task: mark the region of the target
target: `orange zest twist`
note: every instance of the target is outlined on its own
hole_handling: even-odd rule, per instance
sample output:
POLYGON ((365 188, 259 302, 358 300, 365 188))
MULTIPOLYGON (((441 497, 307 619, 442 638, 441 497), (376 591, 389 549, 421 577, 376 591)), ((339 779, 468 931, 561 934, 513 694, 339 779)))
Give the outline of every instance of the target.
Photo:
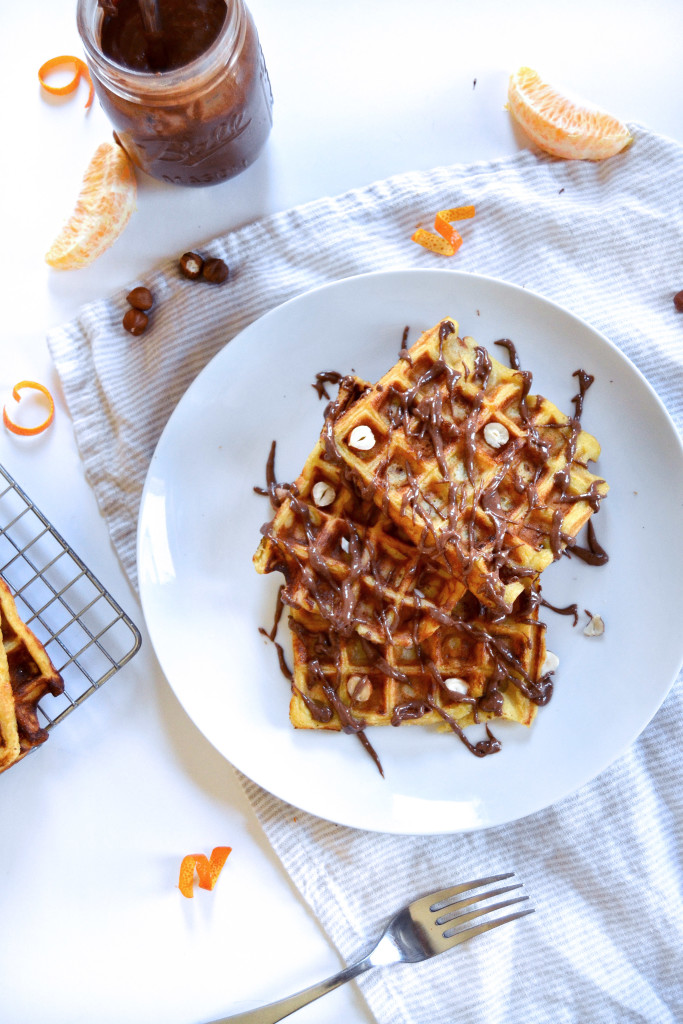
POLYGON ((209 860, 204 854, 185 855, 181 863, 179 878, 179 887, 182 894, 188 898, 193 898, 193 884, 195 869, 197 874, 199 887, 212 891, 231 850, 231 847, 215 847, 212 852, 209 860))
POLYGON ((418 228, 411 237, 413 241, 433 252, 446 256, 452 256, 462 245, 463 239, 459 232, 452 226, 452 222, 472 218, 475 214, 475 207, 471 205, 442 210, 436 214, 434 225, 435 230, 438 234, 428 231, 422 228, 418 228))
POLYGON ((88 83, 89 95, 85 105, 86 109, 91 106, 94 96, 94 88, 88 67, 84 61, 74 56, 59 56, 50 59, 41 66, 38 72, 38 76, 41 86, 48 92, 54 95, 65 95, 75 91, 82 77, 88 83), (74 66, 74 77, 68 82, 61 86, 50 85, 46 79, 51 73, 69 66, 74 66))
POLYGON ((13 433, 22 436, 30 436, 40 434, 50 426, 54 418, 55 410, 54 400, 48 389, 42 384, 31 381, 21 381, 14 386, 12 396, 16 402, 20 402, 22 397, 20 393, 23 389, 31 389, 39 391, 47 398, 49 405, 49 410, 47 418, 37 426, 31 427, 20 426, 10 419, 6 406, 3 407, 3 421, 6 428, 13 433))

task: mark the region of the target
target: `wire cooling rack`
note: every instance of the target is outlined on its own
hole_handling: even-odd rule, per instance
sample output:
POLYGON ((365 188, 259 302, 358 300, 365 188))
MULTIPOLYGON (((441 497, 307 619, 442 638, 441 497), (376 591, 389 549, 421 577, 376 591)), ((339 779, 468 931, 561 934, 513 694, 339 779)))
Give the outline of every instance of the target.
POLYGON ((136 626, 4 468, 0 464, 0 573, 13 593, 19 615, 44 646, 53 664, 64 680, 64 693, 57 697, 47 696, 38 706, 42 726, 50 730, 108 680, 134 656, 141 644, 141 636, 136 626))

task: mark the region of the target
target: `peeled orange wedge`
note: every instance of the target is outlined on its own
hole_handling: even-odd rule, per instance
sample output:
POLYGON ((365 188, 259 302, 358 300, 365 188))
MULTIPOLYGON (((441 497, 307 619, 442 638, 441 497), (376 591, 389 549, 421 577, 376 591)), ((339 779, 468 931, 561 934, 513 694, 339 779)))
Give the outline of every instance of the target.
POLYGON ((135 208, 137 189, 133 165, 124 150, 116 143, 103 143, 97 149, 86 171, 74 211, 45 256, 46 262, 57 269, 71 269, 82 268, 90 264, 110 246, 122 232, 135 208))
POLYGON ((631 133, 623 122, 596 107, 572 99, 543 81, 537 72, 527 67, 522 67, 510 77, 508 92, 508 108, 521 127, 539 148, 553 155, 567 159, 602 160, 617 154, 633 141, 631 133))

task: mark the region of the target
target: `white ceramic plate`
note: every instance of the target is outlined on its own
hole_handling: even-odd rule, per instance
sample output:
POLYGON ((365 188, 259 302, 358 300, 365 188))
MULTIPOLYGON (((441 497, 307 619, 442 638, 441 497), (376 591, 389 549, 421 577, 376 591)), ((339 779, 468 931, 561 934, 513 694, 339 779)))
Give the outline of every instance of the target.
POLYGON ((659 707, 676 676, 683 654, 683 635, 673 624, 672 610, 683 603, 683 567, 680 514, 683 503, 683 450, 669 417, 644 378, 612 344, 580 320, 545 299, 503 282, 450 271, 409 271, 374 274, 345 280, 292 300, 255 322, 218 354, 188 390, 171 417, 152 460, 142 500, 137 546, 143 612, 163 671, 187 713, 212 744, 243 773, 286 802, 334 822, 371 830, 426 834, 473 830, 508 822, 548 806, 597 776, 633 742, 659 707), (253 493, 263 483, 270 442, 277 439, 277 479, 294 480, 321 430, 323 405, 312 386, 317 371, 331 369, 377 380, 396 360, 404 326, 410 325, 410 340, 447 315, 486 347, 504 335, 516 343, 523 367, 534 374, 534 388, 568 412, 578 384, 571 374, 581 366, 597 378, 587 396, 582 424, 601 441, 603 452, 597 467, 612 488, 595 521, 599 539, 611 557, 602 569, 565 557, 544 573, 543 596, 557 606, 577 601, 582 613, 578 627, 547 609, 548 647, 560 656, 553 697, 530 730, 501 722, 492 729, 503 743, 501 753, 478 760, 452 735, 417 726, 368 730, 385 770, 384 780, 354 736, 293 730, 288 721, 289 686, 278 668, 275 649, 257 630, 271 627, 279 574, 261 578, 251 566, 261 524, 271 516, 268 500, 253 493), (607 628, 601 639, 584 637, 585 609, 603 616, 607 628))

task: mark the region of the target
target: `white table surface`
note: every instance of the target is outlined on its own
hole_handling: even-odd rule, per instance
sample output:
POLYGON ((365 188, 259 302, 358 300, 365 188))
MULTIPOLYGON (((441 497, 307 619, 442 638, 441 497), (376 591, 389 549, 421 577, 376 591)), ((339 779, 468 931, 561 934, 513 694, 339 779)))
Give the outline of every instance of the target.
MULTIPOLYGON (((16 381, 27 378, 45 382, 57 397, 54 427, 39 438, 17 439, 0 427, 0 460, 141 628, 144 645, 133 661, 54 730, 47 745, 0 778, 0 1016, 5 1024, 193 1024, 289 993, 338 969, 339 958, 270 849, 229 766, 182 711, 156 663, 137 599, 120 569, 79 460, 70 421, 44 338, 48 328, 71 318, 83 304, 134 280, 166 258, 270 212, 409 170, 498 157, 525 145, 504 109, 507 76, 524 63, 627 120, 637 121, 683 142, 683 66, 680 59, 683 13, 680 0, 573 1, 433 0, 251 0, 275 94, 274 130, 266 150, 254 166, 233 182, 202 190, 177 189, 139 176, 138 209, 120 241, 87 270, 57 273, 45 266, 42 256, 73 206, 85 167, 98 143, 110 138, 110 126, 97 104, 85 117, 83 86, 77 97, 53 101, 38 88, 37 68, 52 55, 82 53, 75 25, 75 0, 28 3, 0 0, 3 118, 0 373, 2 401, 16 381), (176 886, 181 856, 226 844, 234 848, 215 891, 185 901, 176 886)), ((299 1013, 297 1022, 371 1021, 361 995, 352 984, 299 1013)))

